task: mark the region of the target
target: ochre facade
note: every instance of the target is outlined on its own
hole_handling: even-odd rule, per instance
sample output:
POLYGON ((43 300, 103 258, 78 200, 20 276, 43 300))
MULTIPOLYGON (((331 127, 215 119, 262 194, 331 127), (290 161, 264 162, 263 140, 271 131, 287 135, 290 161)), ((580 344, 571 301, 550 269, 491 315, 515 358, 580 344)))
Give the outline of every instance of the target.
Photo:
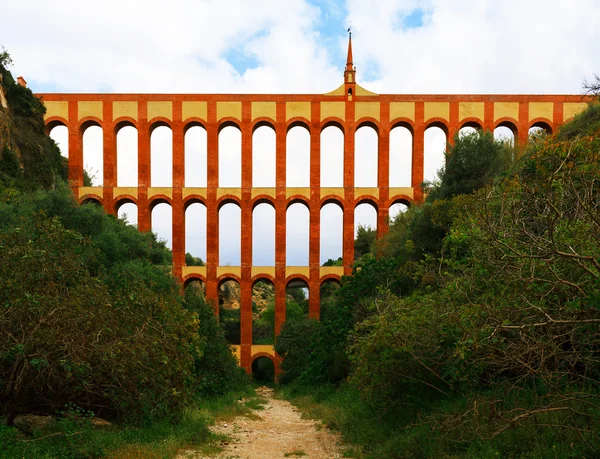
POLYGON ((319 318, 320 286, 324 281, 351 274, 354 254, 354 209, 361 202, 373 203, 378 215, 377 227, 379 236, 387 232, 389 207, 398 201, 407 204, 420 201, 424 166, 424 132, 430 126, 441 126, 450 140, 463 126, 472 126, 487 130, 506 125, 514 132, 516 144, 526 144, 530 127, 541 126, 552 132, 586 107, 579 95, 381 95, 372 93, 357 85, 350 48, 343 86, 325 95, 141 94, 39 94, 47 109, 46 120, 48 130, 59 124, 67 126, 69 134, 69 181, 80 202, 93 199, 101 203, 107 212, 114 215, 124 202, 134 202, 138 209, 138 227, 140 231, 151 231, 151 210, 157 203, 166 202, 172 206, 173 230, 172 248, 174 274, 183 284, 197 278, 205 283, 207 298, 218 305, 218 286, 230 278, 239 282, 241 289, 241 345, 235 350, 243 367, 250 370, 253 359, 263 355, 272 358, 278 367, 279 360, 270 346, 252 345, 252 287, 257 280, 266 279, 274 283, 276 295, 276 335, 285 321, 286 286, 292 280, 301 279, 309 286, 310 316, 319 318), (299 201, 307 205, 310 215, 309 267, 295 267, 286 265, 286 211, 289 205, 299 201), (276 217, 275 267, 252 266, 252 210, 262 201, 274 205, 276 217), (320 133, 328 125, 337 125, 344 133, 344 188, 320 188, 320 133), (295 125, 304 125, 310 134, 310 188, 286 188, 286 133, 295 125), (261 125, 270 125, 276 133, 276 186, 272 188, 252 188, 252 133, 261 125), (328 202, 337 202, 343 210, 343 267, 320 267, 320 208, 328 202), (378 186, 374 188, 355 188, 354 183, 354 132, 364 124, 373 127, 378 135, 378 186), (222 127, 236 125, 242 136, 242 175, 240 188, 218 188, 218 135, 222 127), (219 207, 229 202, 236 202, 241 208, 242 240, 241 266, 218 266, 219 207), (198 124, 207 131, 207 188, 185 188, 184 183, 184 135, 187 129, 198 124), (390 131, 397 126, 407 127, 413 135, 411 188, 392 188, 388 187, 390 131), (185 267, 185 209, 194 202, 202 202, 207 208, 207 251, 205 267, 185 267), (170 126, 173 134, 172 188, 154 188, 150 186, 150 135, 153 129, 162 125, 170 126), (138 134, 138 186, 133 188, 117 187, 116 162, 116 133, 125 125, 136 126, 138 134), (92 124, 102 127, 104 152, 103 187, 83 187, 83 131, 92 124))

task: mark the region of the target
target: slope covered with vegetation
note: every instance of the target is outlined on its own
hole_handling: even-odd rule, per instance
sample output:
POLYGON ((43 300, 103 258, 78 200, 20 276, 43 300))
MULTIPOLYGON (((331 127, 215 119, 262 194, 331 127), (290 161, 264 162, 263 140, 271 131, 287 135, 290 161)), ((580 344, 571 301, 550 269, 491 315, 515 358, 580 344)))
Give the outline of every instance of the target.
MULTIPOLYGON (((27 89, 17 85, 5 66, 11 61, 4 51, 0 63, 2 86, 9 107, 0 109, 0 350, 0 440, 3 447, 1 455, 43 454, 49 457, 96 457, 104 454, 90 449, 89 436, 79 434, 71 438, 66 430, 50 437, 48 451, 43 449, 44 441, 31 446, 11 424, 21 414, 41 414, 59 416, 56 429, 64 428, 65 412, 78 422, 94 414, 114 422, 147 427, 149 438, 154 425, 181 422, 201 402, 245 387, 246 381, 209 306, 197 292, 189 291, 184 297, 171 271, 171 253, 152 233, 142 234, 124 222, 106 214, 98 206, 77 204, 65 181, 65 164, 55 143, 44 133, 44 105, 27 89)), ((196 422, 198 437, 207 438, 206 421, 196 422)), ((174 429, 163 429, 159 435, 173 435, 174 429)))
POLYGON ((294 383, 285 390, 289 396, 332 426, 340 428, 345 438, 356 444, 355 457, 592 457, 600 452, 600 354, 600 132, 596 104, 552 136, 533 140, 517 162, 511 146, 496 142, 490 132, 454 138, 438 182, 429 186, 426 203, 413 207, 393 221, 388 235, 357 262, 353 277, 345 279, 332 304, 322 311, 322 323, 286 324, 276 347, 285 356, 283 380, 294 383), (318 391, 312 386, 315 381, 322 383, 318 391))

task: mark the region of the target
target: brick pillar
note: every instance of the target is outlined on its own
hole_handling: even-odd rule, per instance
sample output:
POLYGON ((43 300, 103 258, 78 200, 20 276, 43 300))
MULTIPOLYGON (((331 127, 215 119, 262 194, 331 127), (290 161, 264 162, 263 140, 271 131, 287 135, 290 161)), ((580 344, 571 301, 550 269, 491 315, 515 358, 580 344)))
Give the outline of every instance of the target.
POLYGON ((107 214, 116 215, 116 210, 113 201, 113 189, 116 185, 116 139, 115 126, 111 121, 113 117, 112 103, 108 102, 103 102, 103 123, 102 127, 103 131, 103 191, 104 207, 107 214))
POLYGON ((206 264, 207 268, 206 291, 206 298, 213 303, 215 314, 218 314, 219 305, 218 300, 217 270, 219 253, 218 252, 218 240, 219 236, 218 213, 216 193, 218 184, 218 126, 216 118, 216 103, 213 101, 209 101, 207 107, 207 113, 208 121, 206 126, 207 136, 207 186, 206 209, 207 213, 206 218, 206 264))
MULTIPOLYGON (((355 211, 354 194, 354 162, 355 154, 354 150, 355 138, 355 128, 354 123, 347 123, 344 127, 345 134, 344 137, 344 197, 343 220, 343 256, 344 274, 350 275, 352 271, 352 266, 354 262, 354 215, 355 211)), ((349 113, 349 103, 346 103, 346 119, 354 119, 354 110, 352 106, 352 113, 349 113)))
POLYGON ((276 138, 276 188, 275 211, 276 212, 275 233, 275 336, 279 335, 286 316, 286 202, 286 125, 285 121, 286 113, 286 106, 284 102, 277 102, 276 109, 276 124, 275 128, 276 138))
POLYGON ((377 235, 379 239, 388 232, 389 224, 389 209, 388 205, 389 197, 389 173, 390 145, 389 105, 389 102, 383 102, 380 109, 381 126, 378 133, 378 176, 379 198, 379 205, 377 211, 378 218, 377 221, 377 235))
POLYGON ((414 191, 414 198, 415 202, 422 202, 423 196, 421 185, 424 179, 424 134, 425 130, 424 119, 424 102, 417 102, 415 105, 415 126, 413 136, 413 146, 411 170, 411 185, 414 191))
POLYGON ((69 157, 68 160, 68 177, 70 185, 73 188, 83 186, 83 150, 82 133, 78 124, 78 106, 77 101, 68 101, 68 107, 69 121, 68 130, 69 157))
POLYGON ((151 231, 151 217, 148 200, 148 189, 150 182, 150 127, 147 118, 147 101, 140 101, 138 104, 138 117, 139 121, 138 126, 138 229, 143 232, 151 231))
POLYGON ((484 110, 483 131, 490 131, 493 135, 495 119, 494 118, 494 103, 490 101, 486 101, 484 104, 484 110))
POLYGON ((173 105, 172 144, 173 161, 172 182, 172 258, 174 275, 182 282, 182 267, 185 266, 185 211, 183 205, 183 200, 182 189, 184 182, 185 167, 184 150, 184 137, 181 106, 181 101, 175 101, 173 105))
POLYGON ((309 316, 313 318, 318 319, 320 315, 320 301, 318 288, 320 277, 320 169, 320 102, 312 102, 311 109, 310 150, 310 178, 309 225, 310 229, 309 238, 309 316))
POLYGON ((517 138, 515 139, 515 143, 517 156, 520 157, 527 146, 529 138, 529 102, 519 102, 519 118, 517 128, 518 129, 517 138))
POLYGON ((240 316, 241 336, 241 366, 251 373, 252 318, 252 274, 251 270, 252 262, 252 205, 251 201, 252 171, 252 142, 251 103, 245 100, 242 104, 241 147, 241 164, 242 170, 241 183, 242 187, 241 206, 241 304, 240 316))

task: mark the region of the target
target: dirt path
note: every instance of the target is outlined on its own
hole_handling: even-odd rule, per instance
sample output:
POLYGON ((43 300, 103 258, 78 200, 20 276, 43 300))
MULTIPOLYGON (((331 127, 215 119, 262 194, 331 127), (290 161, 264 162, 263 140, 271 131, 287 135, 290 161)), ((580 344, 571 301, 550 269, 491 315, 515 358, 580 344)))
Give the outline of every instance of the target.
MULTIPOLYGON (((272 398, 273 389, 265 388, 258 388, 257 394, 268 401, 262 410, 253 411, 252 418, 241 416, 236 418, 228 424, 219 423, 211 428, 215 433, 225 434, 232 439, 224 446, 224 451, 212 458, 224 459, 276 459, 290 457, 301 457, 315 459, 330 459, 342 457, 338 444, 340 439, 334 434, 326 429, 320 422, 302 418, 297 409, 287 401, 272 398)), ((200 459, 202 456, 187 453, 180 456, 182 458, 200 459)))

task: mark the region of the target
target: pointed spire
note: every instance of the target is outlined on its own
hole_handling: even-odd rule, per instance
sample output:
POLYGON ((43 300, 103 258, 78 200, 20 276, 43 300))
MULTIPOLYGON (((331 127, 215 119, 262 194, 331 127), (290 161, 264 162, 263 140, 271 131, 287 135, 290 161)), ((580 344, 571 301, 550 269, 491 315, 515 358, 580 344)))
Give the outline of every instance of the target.
POLYGON ((353 59, 352 50, 351 29, 349 26, 348 31, 349 35, 348 50, 346 68, 347 71, 352 71, 353 69, 353 59))

